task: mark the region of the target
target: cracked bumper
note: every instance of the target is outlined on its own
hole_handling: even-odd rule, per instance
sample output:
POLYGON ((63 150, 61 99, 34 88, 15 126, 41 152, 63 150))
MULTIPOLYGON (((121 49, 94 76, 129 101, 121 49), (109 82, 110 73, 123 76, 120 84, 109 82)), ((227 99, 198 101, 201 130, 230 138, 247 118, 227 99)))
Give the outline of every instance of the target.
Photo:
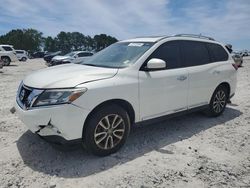
POLYGON ((31 110, 23 110, 16 102, 15 106, 18 116, 21 120, 33 133, 37 133, 39 136, 46 137, 51 141, 51 138, 56 138, 60 137, 67 141, 82 138, 82 131, 85 119, 90 112, 74 105, 68 104, 48 107, 29 109, 31 110), (44 126, 44 128, 40 128, 44 126))

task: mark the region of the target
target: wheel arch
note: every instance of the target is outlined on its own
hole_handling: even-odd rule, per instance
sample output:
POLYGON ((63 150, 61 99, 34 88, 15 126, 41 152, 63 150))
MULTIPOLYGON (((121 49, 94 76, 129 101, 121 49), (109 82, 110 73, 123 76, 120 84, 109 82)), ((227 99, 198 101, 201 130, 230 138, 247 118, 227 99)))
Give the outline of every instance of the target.
POLYGON ((11 58, 8 56, 4 55, 0 57, 2 58, 0 59, 4 58, 8 58, 11 63, 11 58))
POLYGON ((110 99, 112 100, 108 100, 103 102, 98 105, 88 114, 83 126, 83 131, 84 133, 86 126, 84 125, 86 125, 88 121, 95 112, 102 107, 108 105, 115 104, 119 106, 125 110, 126 110, 129 116, 131 125, 133 125, 135 121, 135 112, 133 106, 127 101, 123 99, 110 99))
POLYGON ((231 89, 230 84, 227 82, 223 82, 219 84, 216 88, 216 89, 221 86, 226 87, 228 92, 228 97, 230 97, 231 89))

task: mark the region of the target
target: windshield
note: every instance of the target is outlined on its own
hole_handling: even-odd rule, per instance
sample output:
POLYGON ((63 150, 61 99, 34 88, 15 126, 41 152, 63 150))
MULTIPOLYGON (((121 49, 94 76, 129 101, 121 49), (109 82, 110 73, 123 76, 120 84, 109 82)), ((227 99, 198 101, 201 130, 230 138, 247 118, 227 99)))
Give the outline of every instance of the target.
POLYGON ((126 67, 136 62, 136 60, 144 54, 154 43, 146 42, 119 42, 110 46, 99 52, 93 56, 89 59, 81 63, 82 64, 93 66, 107 67, 114 68, 121 68, 126 67))
POLYGON ((72 57, 77 53, 73 52, 71 52, 67 54, 64 56, 68 56, 72 57))

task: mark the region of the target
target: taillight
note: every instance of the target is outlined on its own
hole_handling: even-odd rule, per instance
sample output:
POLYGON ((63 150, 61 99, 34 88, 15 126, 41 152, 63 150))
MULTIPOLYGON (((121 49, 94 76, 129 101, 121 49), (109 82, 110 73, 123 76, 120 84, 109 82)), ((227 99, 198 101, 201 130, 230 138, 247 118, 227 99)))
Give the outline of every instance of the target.
POLYGON ((231 65, 236 69, 234 70, 238 70, 239 66, 238 68, 238 65, 234 64, 231 65))

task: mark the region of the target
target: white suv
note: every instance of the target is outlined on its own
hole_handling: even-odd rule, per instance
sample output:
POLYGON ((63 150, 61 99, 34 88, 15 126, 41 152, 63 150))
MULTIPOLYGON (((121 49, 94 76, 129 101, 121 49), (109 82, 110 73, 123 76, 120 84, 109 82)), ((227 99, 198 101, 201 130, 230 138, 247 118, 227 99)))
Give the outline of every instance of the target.
POLYGON ((13 46, 9 45, 0 45, 0 53, 1 59, 6 66, 10 65, 10 62, 13 62, 18 61, 15 50, 14 50, 13 46))
POLYGON ((15 50, 16 54, 17 57, 19 61, 27 61, 28 57, 28 53, 24 50, 15 50))
POLYGON ((219 116, 224 110, 228 101, 235 94, 237 67, 225 47, 217 41, 201 36, 178 35, 167 37, 155 37, 137 38, 118 42, 108 47, 81 64, 67 64, 40 70, 26 77, 21 83, 18 90, 16 100, 16 108, 20 118, 29 128, 33 132, 39 135, 46 140, 56 144, 74 143, 78 141, 82 142, 88 150, 97 155, 107 155, 117 151, 125 142, 129 134, 131 125, 136 125, 140 122, 147 122, 168 117, 174 114, 180 114, 197 110, 204 110, 211 116, 219 116))

